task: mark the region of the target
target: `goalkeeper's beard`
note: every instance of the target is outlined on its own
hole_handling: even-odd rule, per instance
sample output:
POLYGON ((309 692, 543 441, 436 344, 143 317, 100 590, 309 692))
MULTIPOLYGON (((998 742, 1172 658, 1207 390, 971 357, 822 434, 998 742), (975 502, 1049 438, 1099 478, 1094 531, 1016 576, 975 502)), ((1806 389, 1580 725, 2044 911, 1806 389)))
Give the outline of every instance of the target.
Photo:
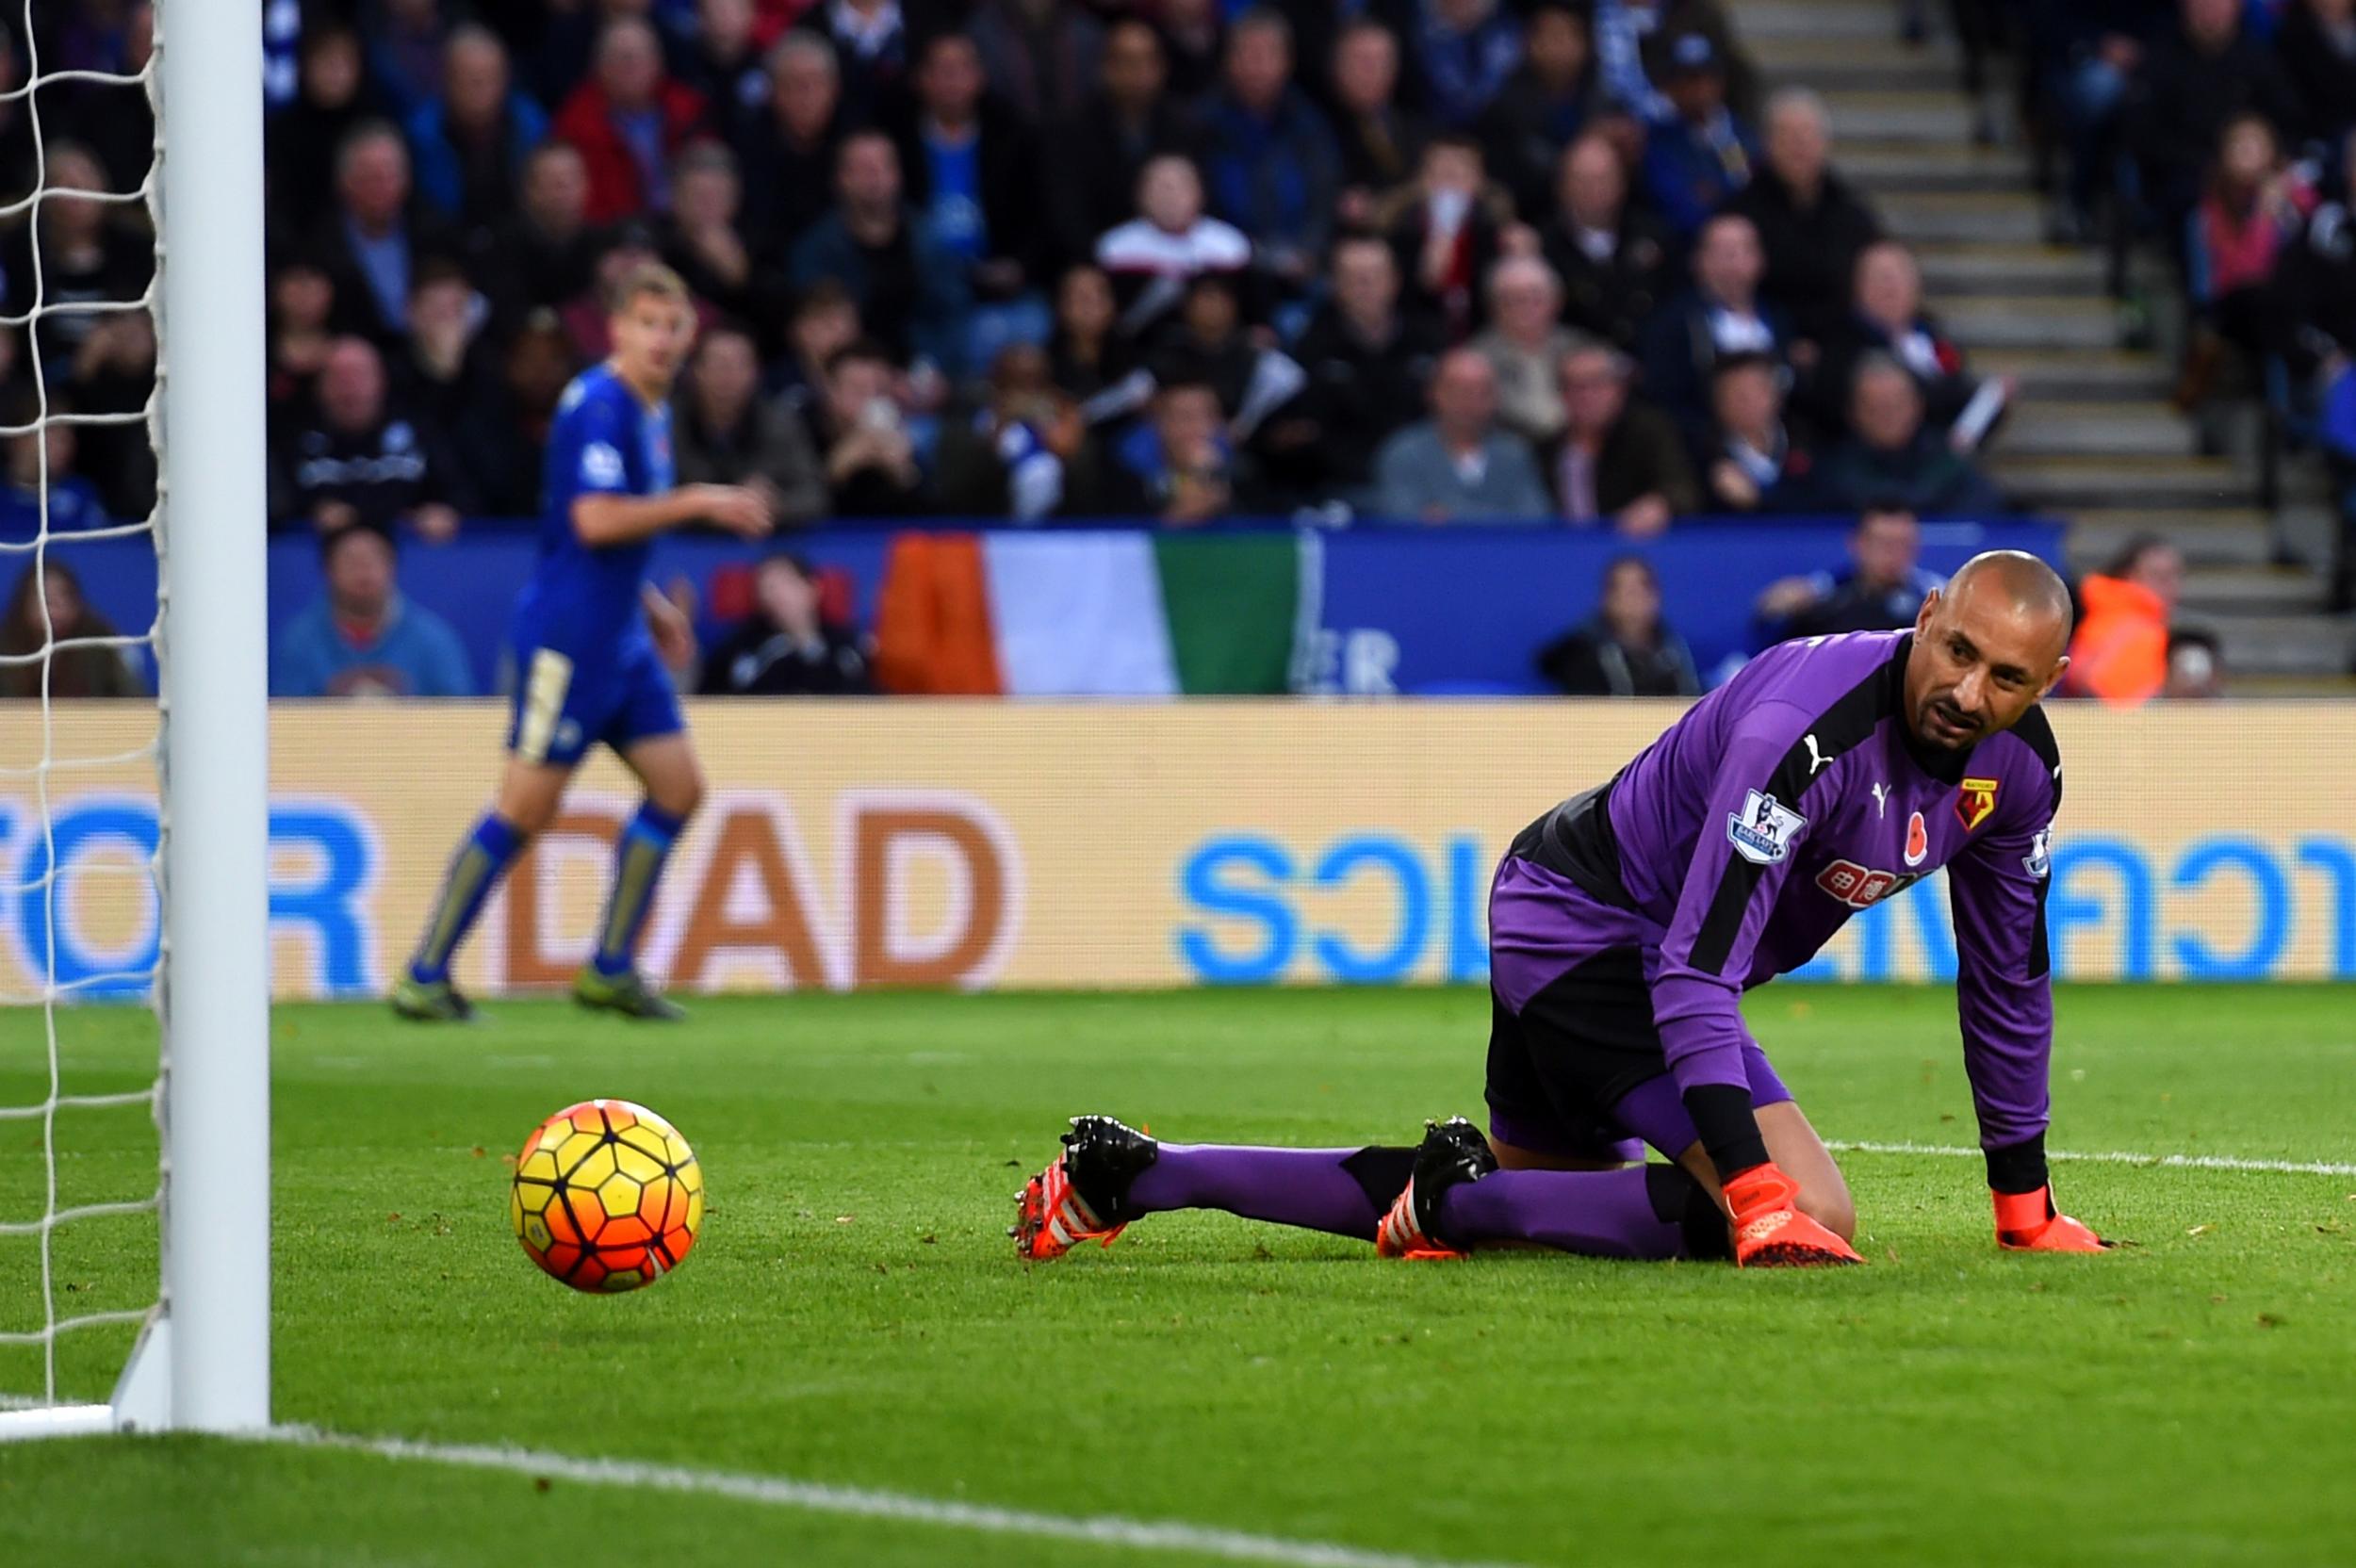
POLYGON ((1974 743, 1985 733, 1987 723, 1985 715, 1972 713, 1955 705, 1948 694, 1933 694, 1923 700, 1915 728, 1918 736, 1925 743, 1946 750, 1960 750, 1974 743))

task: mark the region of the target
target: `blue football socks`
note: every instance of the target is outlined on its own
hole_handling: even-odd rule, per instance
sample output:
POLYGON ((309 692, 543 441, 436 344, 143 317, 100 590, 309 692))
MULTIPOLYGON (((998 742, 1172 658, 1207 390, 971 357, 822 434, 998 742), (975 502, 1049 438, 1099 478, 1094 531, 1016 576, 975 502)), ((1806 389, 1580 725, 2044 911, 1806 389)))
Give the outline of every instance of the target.
POLYGON ((663 869, 685 821, 646 801, 625 829, 617 843, 613 888, 599 927, 598 946, 593 962, 597 973, 613 977, 629 972, 663 869))
POLYGON ((445 982, 455 949, 475 923, 488 897, 525 845, 524 836, 495 813, 485 813, 459 849, 438 896, 431 921, 408 969, 411 978, 423 985, 445 982))

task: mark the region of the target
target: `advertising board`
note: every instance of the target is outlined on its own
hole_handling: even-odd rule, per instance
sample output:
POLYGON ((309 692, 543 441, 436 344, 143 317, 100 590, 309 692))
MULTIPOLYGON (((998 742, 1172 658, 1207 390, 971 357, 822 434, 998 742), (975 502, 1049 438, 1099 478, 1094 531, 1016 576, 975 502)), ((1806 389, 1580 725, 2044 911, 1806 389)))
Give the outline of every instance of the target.
MULTIPOLYGON (((1676 716, 1674 704, 1276 700, 1088 705, 978 701, 692 703, 690 722, 710 777, 710 800, 676 853, 648 931, 646 966, 681 990, 892 987, 1071 988, 1235 984, 1466 982, 1486 974, 1484 895, 1494 864, 1518 828, 1558 799, 1604 778, 1676 716)), ((2052 848, 2051 937, 2059 975, 2088 980, 2356 978, 2356 710, 2329 704, 2192 705, 2123 713, 2075 704, 2053 709, 2070 786, 2052 848)), ((503 719, 496 703, 279 706, 272 710, 271 899, 275 989, 286 998, 378 993, 413 943, 453 843, 489 798, 503 719)), ((159 937, 150 862, 157 832, 152 769, 142 761, 51 769, 44 801, 24 770, 38 757, 38 723, 0 724, 0 997, 33 998, 51 964, 69 996, 122 999, 144 993, 159 937)), ((606 757, 586 769, 560 821, 494 902, 458 972, 483 995, 559 986, 586 953, 607 874, 608 846, 635 801, 625 771, 606 757)), ((1937 883, 1871 907, 1804 973, 1814 980, 1937 979, 1953 973, 1953 934, 1937 883)), ((62 764, 135 750, 153 729, 152 709, 69 704, 56 713, 52 756, 62 764)))

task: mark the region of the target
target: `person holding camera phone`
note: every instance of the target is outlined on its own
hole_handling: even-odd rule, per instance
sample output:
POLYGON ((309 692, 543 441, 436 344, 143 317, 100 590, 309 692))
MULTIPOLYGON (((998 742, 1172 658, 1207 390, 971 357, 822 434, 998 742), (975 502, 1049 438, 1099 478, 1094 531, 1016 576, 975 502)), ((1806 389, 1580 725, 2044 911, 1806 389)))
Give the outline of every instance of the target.
POLYGON ((894 389, 897 372, 887 351, 873 341, 860 339, 837 351, 826 360, 825 397, 811 411, 815 443, 825 454, 824 468, 832 515, 839 517, 904 515, 921 509, 924 501, 924 480, 894 389))

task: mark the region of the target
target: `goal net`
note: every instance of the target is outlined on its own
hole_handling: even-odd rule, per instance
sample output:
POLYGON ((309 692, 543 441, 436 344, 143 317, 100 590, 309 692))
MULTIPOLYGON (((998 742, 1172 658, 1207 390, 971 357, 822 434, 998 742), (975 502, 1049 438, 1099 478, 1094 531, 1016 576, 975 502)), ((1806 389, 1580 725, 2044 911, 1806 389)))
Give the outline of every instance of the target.
POLYGON ((110 38, 68 0, 24 0, 0 50, 0 459, 8 466, 0 507, 0 1437, 173 1427, 252 1428, 268 1422, 267 770, 264 734, 259 24, 242 0, 174 0, 127 8, 123 37, 110 38))

